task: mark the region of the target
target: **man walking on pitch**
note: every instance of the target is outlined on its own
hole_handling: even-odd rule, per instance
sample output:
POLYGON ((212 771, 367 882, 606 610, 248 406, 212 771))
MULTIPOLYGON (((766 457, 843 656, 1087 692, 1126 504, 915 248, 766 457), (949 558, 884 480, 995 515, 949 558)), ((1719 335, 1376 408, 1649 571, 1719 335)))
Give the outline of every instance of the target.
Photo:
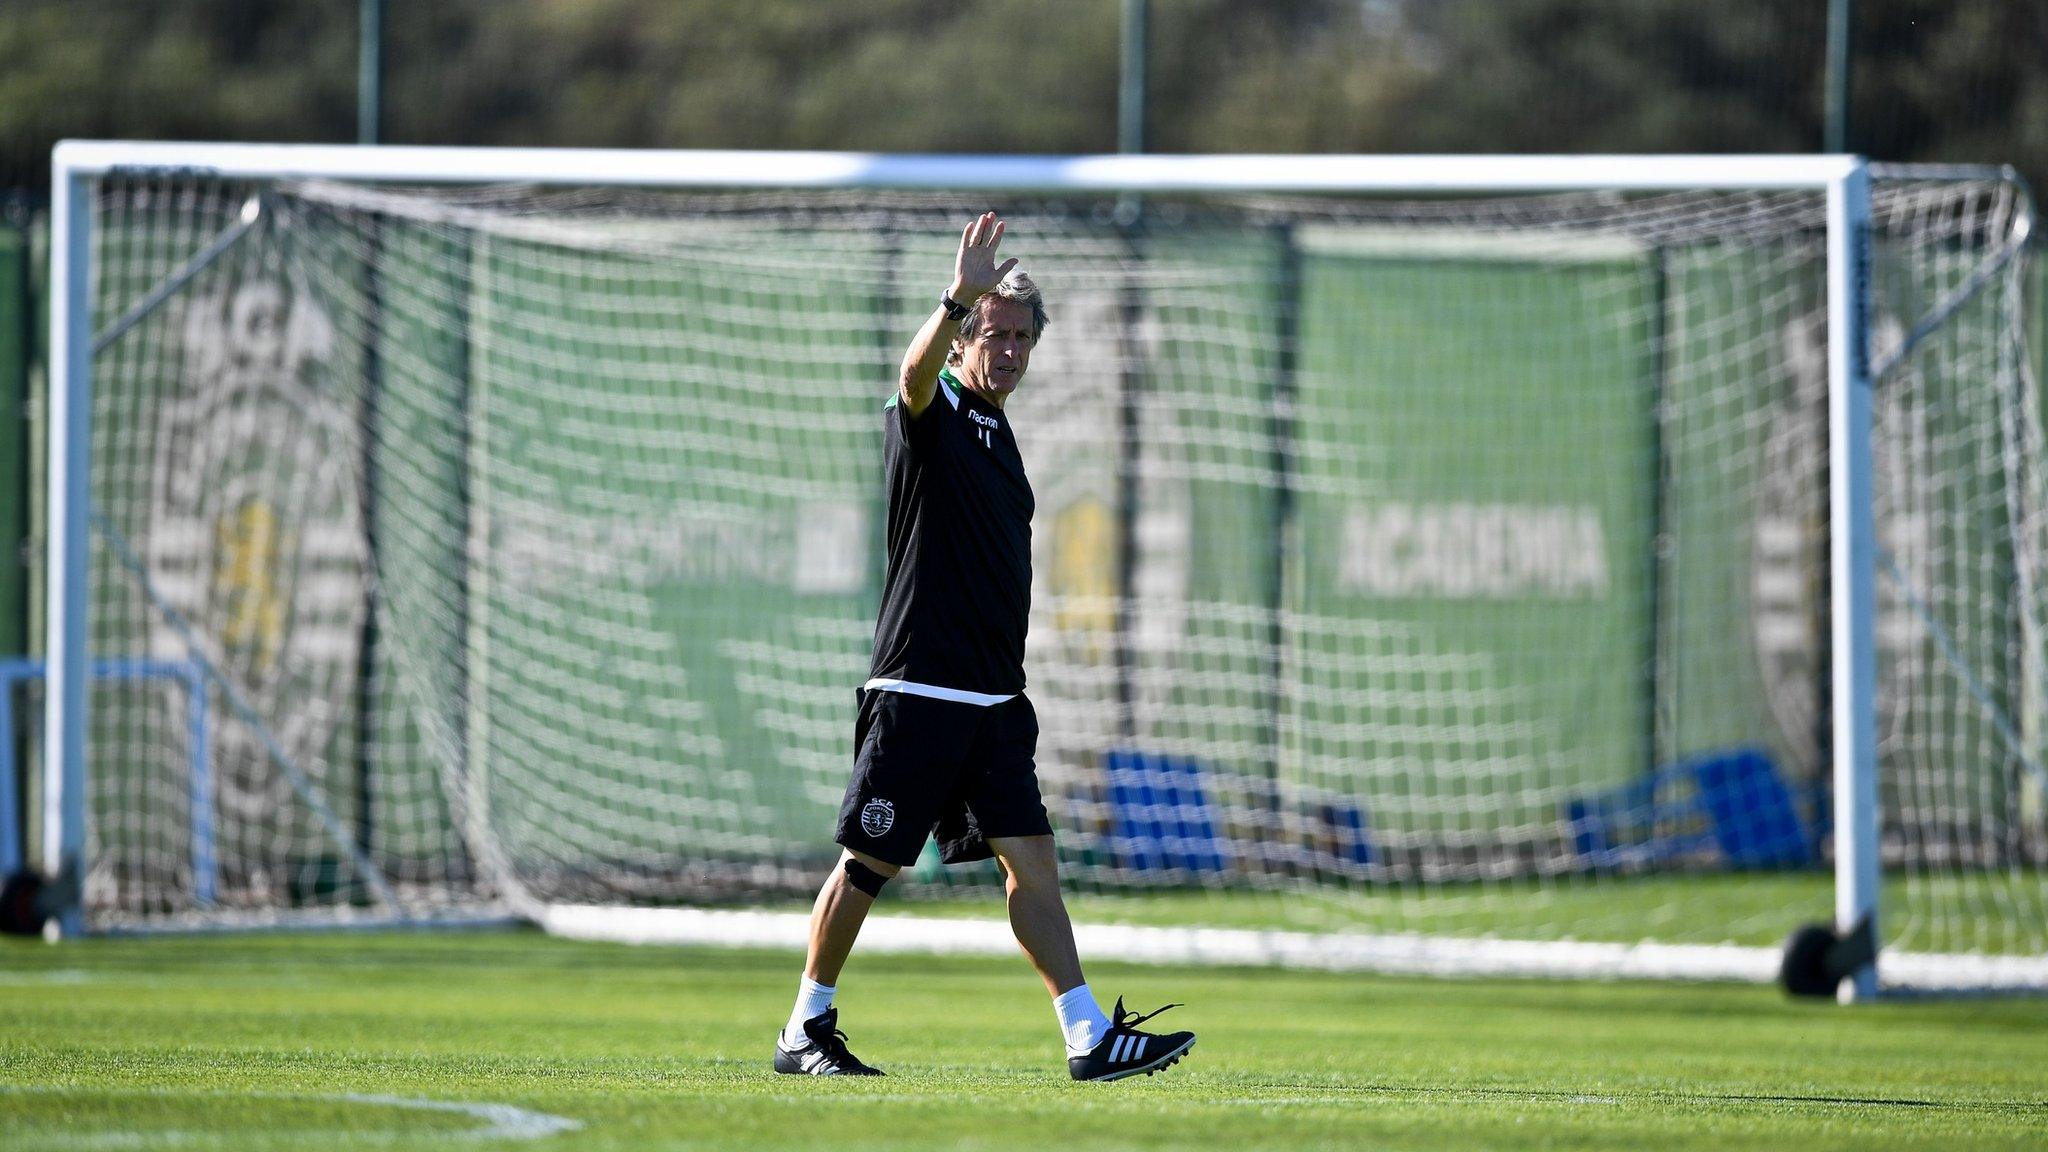
POLYGON ((890 878, 918 858, 928 834, 937 836, 946 863, 996 857, 1005 875, 1009 919, 1019 943, 1052 994, 1074 1080, 1112 1080, 1169 1066, 1194 1045, 1193 1032, 1152 1035, 1135 1028, 1155 1013, 1104 1015, 1085 982, 1059 884, 1053 836, 1035 779, 1036 717, 1024 693, 1023 657, 1030 592, 1030 521, 1035 501, 1004 409, 1047 322, 1040 291, 1012 260, 994 261, 1006 224, 991 211, 964 228, 952 284, 914 338, 885 411, 885 470, 888 489, 887 571, 869 678, 858 694, 855 767, 839 816, 835 840, 845 849, 813 906, 806 968, 795 1008, 778 1041, 773 1065, 778 1072, 820 1075, 881 1075, 849 1053, 832 1002, 838 977, 872 903, 890 878))

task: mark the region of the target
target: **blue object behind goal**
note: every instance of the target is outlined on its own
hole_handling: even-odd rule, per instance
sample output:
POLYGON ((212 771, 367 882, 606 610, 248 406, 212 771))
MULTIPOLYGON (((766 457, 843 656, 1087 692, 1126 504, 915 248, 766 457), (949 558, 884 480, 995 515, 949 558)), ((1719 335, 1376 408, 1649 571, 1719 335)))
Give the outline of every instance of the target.
POLYGON ((1703 754, 1678 762, 1619 789, 1569 801, 1566 812, 1577 852, 1593 868, 1620 868, 1716 854, 1732 868, 1791 868, 1814 864, 1814 845, 1771 756, 1761 748, 1744 747, 1703 754))
POLYGON ((1200 873, 1223 872, 1227 863, 1226 847, 1218 833, 1215 814, 1203 792, 1199 765, 1192 759, 1153 755, 1126 749, 1108 752, 1107 769, 1112 826, 1110 852, 1119 867, 1145 871, 1166 870, 1200 873))

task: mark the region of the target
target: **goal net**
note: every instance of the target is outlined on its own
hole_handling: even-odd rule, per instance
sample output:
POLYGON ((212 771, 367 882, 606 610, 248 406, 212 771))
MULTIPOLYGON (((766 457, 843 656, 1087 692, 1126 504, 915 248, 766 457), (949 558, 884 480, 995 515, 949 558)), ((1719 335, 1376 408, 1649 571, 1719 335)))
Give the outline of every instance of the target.
MULTIPOLYGON (((1447 195, 1113 193, 999 188, 726 191, 224 179, 189 170, 135 169, 91 181, 90 529, 85 914, 93 928, 458 916, 504 909, 570 930, 786 938, 837 852, 830 842, 883 574, 882 410, 904 347, 947 281, 961 221, 988 206, 1010 218, 1005 246, 1045 289, 1052 322, 1011 411, 1037 497, 1027 676, 1042 728, 1037 764, 1076 917, 1171 956, 1445 968, 1526 953, 1536 970, 1641 971, 1646 942, 1696 962, 1675 972, 1769 977, 1790 928, 1833 918, 1827 203, 1822 189, 1447 195)), ((2026 311, 2028 197, 1999 174, 1874 170, 1868 286, 1882 938, 1888 979, 2028 982, 2048 978, 2043 422, 2026 311)), ((877 911, 927 945, 1001 937, 998 872, 926 858, 877 911)))

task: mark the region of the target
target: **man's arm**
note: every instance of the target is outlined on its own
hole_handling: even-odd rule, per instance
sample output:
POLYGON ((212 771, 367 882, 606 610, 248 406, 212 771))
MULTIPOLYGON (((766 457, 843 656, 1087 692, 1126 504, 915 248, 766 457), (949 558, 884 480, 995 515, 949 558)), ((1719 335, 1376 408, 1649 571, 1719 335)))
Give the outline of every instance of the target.
MULTIPOLYGON (((917 419, 932 401, 940 372, 960 327, 941 306, 935 308, 914 338, 902 364, 899 379, 899 398, 910 416, 917 419)), ((997 266, 994 257, 1006 224, 990 211, 970 222, 964 230, 956 259, 955 278, 945 294, 960 306, 971 306, 981 295, 995 287, 1018 262, 1014 257, 997 266)))

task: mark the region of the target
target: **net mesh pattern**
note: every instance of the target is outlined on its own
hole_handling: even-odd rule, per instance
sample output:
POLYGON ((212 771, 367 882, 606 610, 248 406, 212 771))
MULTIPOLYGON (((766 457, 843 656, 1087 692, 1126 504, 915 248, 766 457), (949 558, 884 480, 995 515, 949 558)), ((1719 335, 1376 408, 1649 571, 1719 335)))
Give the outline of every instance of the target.
MULTIPOLYGON (((226 184, 187 173, 105 178, 94 222, 95 326, 106 329, 261 203, 247 233, 94 359, 92 654, 157 664, 109 669, 92 686, 89 912, 101 924, 452 909, 494 900, 644 903, 783 900, 813 888, 827 865, 882 577, 881 416, 905 345, 946 281, 961 220, 988 205, 1010 217, 1006 246, 1045 288, 1053 322, 1009 411, 1038 497, 1027 680, 1043 728, 1037 765, 1071 891, 1138 919, 1599 939, 1768 940, 1829 910, 1825 200, 1811 193, 1532 196, 1433 200, 1159 197, 1138 204, 980 194, 731 193, 226 184)), ((2027 199, 2014 183, 1891 172, 1877 179, 1871 274, 1885 939, 1915 949, 2038 955, 2045 947, 2042 421, 2025 311, 2027 199)), ((944 869, 928 859, 891 893, 932 902, 999 889, 993 866, 944 869)))

